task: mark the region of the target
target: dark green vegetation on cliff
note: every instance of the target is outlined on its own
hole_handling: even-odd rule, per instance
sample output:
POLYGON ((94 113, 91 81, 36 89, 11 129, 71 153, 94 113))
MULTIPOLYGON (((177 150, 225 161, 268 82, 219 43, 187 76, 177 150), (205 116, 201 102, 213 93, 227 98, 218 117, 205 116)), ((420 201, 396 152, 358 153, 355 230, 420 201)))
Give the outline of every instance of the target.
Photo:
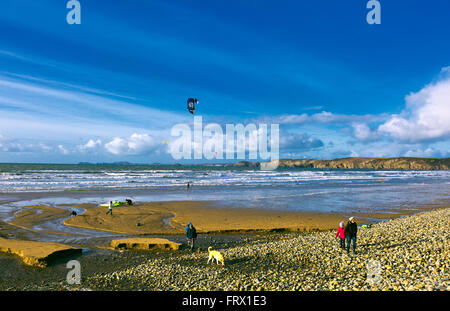
MULTIPOLYGON (((330 169, 377 169, 410 170, 450 170, 450 158, 415 158, 411 157, 391 158, 357 157, 352 158, 344 158, 331 160, 311 159, 279 159, 278 168, 330 169)), ((90 173, 97 171, 101 173, 106 170, 122 171, 131 170, 147 170, 151 169, 160 170, 170 170, 174 169, 181 170, 185 169, 196 170, 201 170, 207 168, 213 170, 244 169, 259 169, 262 163, 270 163, 268 162, 258 162, 240 161, 240 162, 224 164, 162 164, 158 163, 146 164, 137 164, 125 162, 103 163, 93 163, 81 162, 77 164, 50 164, 28 163, 0 163, 0 172, 14 172, 32 170, 84 170, 90 173)))
MULTIPOLYGON (((353 158, 346 158, 330 160, 308 159, 280 159, 278 166, 280 168, 300 168, 333 169, 390 169, 413 170, 449 170, 450 166, 450 158, 439 159, 437 158, 414 158, 410 157, 394 158, 381 158, 359 157, 353 158)), ((228 165, 235 167, 260 167, 260 162, 249 162, 243 161, 235 164, 228 165)))

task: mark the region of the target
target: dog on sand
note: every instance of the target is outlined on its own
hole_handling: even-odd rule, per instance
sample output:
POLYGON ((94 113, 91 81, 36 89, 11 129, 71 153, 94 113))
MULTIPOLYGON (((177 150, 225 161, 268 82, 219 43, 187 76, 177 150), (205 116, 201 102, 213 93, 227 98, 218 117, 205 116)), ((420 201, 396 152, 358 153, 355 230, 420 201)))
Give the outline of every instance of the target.
POLYGON ((224 259, 222 255, 219 251, 212 250, 212 249, 211 245, 208 249, 209 256, 208 261, 207 263, 211 262, 209 261, 215 259, 217 264, 222 263, 223 266, 224 264, 224 259))

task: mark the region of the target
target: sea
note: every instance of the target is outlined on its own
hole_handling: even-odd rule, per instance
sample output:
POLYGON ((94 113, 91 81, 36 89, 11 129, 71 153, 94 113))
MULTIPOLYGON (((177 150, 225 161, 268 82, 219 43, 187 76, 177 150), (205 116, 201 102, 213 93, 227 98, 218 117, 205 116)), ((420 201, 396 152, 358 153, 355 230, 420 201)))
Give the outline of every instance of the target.
POLYGON ((75 165, 63 164, 0 164, 0 218, 2 209, 37 204, 55 205, 60 204, 100 203, 115 200, 123 201, 128 198, 138 202, 173 201, 210 201, 219 206, 305 211, 326 212, 394 212, 398 209, 409 210, 419 210, 426 206, 448 205, 450 196, 450 171, 378 170, 306 169, 294 168, 266 171, 255 168, 191 165, 104 165, 82 164, 75 165))

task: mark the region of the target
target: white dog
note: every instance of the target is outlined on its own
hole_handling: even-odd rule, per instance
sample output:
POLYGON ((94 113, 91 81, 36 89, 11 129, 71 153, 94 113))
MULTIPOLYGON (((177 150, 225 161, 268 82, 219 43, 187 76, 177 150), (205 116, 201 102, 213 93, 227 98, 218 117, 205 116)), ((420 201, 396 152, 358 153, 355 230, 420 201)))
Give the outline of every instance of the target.
POLYGON ((219 251, 212 250, 212 249, 211 245, 208 249, 209 254, 208 263, 212 260, 214 261, 215 258, 217 265, 220 261, 224 266, 224 259, 222 255, 219 251))

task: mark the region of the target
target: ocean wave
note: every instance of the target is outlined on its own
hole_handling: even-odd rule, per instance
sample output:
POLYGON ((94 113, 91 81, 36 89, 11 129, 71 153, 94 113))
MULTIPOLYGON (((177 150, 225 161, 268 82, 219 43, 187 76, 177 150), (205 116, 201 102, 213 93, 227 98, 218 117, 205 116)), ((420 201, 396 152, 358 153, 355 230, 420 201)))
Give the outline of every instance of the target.
POLYGON ((198 186, 221 186, 240 187, 245 186, 249 187, 258 186, 286 186, 290 185, 324 183, 353 184, 390 183, 405 182, 418 184, 439 183, 448 186, 450 178, 450 172, 444 171, 318 171, 311 170, 291 171, 228 170, 129 170, 92 172, 84 170, 26 170, 19 174, 15 172, 0 172, 0 192, 28 191, 32 190, 41 191, 96 188, 145 187, 151 188, 184 186, 188 181, 198 186))

